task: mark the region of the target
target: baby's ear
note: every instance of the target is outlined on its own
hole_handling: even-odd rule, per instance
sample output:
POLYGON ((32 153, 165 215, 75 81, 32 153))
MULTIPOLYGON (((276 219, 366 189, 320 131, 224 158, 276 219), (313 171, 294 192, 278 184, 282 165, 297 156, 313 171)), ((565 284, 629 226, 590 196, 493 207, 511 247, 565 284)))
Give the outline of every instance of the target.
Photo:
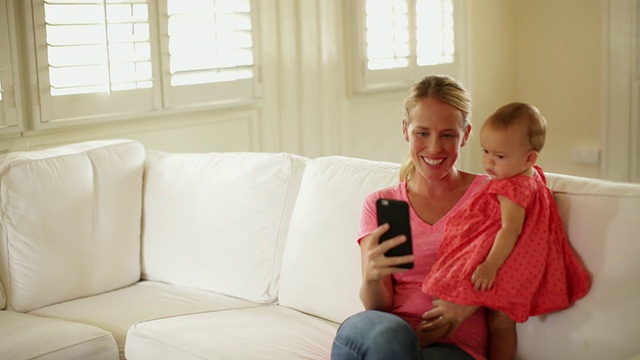
POLYGON ((534 150, 532 150, 528 153, 527 157, 527 161, 526 159, 527 164, 532 166, 535 165, 539 154, 539 152, 534 150))

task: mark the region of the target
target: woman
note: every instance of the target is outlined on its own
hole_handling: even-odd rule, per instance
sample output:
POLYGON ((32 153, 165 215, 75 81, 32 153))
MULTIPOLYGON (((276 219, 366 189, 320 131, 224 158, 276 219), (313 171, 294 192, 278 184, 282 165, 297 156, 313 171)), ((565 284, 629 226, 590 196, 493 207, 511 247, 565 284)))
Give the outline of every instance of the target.
POLYGON ((446 76, 428 76, 413 86, 405 102, 405 117, 403 121, 403 134, 410 147, 410 156, 401 168, 399 185, 378 190, 369 195, 363 205, 359 240, 361 248, 363 278, 360 291, 360 298, 366 310, 347 319, 338 330, 332 351, 332 359, 486 359, 487 333, 484 309, 452 303, 439 299, 434 299, 421 291, 421 284, 435 261, 445 222, 472 195, 485 185, 487 177, 458 170, 455 166, 461 147, 465 145, 471 130, 469 119, 470 100, 464 88, 453 79, 446 76), (375 203, 378 198, 403 200, 409 202, 414 255, 387 258, 384 253, 407 240, 400 235, 379 245, 380 236, 388 229, 388 225, 377 226, 375 203), (443 329, 448 329, 447 339, 432 343, 440 336, 443 329), (415 267, 410 270, 398 266, 413 261, 415 267))

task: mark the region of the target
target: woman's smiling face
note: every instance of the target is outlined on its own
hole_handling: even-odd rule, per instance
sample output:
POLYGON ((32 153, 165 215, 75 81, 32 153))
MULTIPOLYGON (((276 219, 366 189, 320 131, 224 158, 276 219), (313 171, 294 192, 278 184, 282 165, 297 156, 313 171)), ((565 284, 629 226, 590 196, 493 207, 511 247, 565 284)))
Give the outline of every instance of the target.
POLYGON ((418 174, 427 179, 440 180, 450 173, 458 158, 460 149, 467 141, 471 129, 470 125, 464 128, 464 120, 462 112, 453 106, 442 101, 432 98, 426 98, 417 104, 409 115, 409 122, 403 124, 403 131, 405 138, 410 143, 410 152, 418 174))

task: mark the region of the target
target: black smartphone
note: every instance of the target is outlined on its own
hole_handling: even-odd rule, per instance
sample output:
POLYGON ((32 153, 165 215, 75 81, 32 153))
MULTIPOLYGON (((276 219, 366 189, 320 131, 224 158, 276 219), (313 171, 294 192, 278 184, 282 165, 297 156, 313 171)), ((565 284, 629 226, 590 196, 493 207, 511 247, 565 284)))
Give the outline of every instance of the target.
MULTIPOLYGON (((390 229, 381 236, 380 242, 384 241, 399 235, 406 235, 407 241, 387 251, 386 256, 399 256, 410 255, 413 253, 412 248, 412 241, 409 214, 409 206, 407 202, 399 200, 383 199, 378 199, 376 203, 378 226, 387 223, 390 225, 390 229)), ((410 269, 414 266, 413 262, 399 265, 397 266, 410 269)))

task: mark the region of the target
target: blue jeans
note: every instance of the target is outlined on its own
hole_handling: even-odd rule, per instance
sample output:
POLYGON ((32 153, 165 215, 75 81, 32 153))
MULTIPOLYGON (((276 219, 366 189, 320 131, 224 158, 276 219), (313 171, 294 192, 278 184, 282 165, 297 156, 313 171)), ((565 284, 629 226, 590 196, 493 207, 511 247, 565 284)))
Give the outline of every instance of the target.
POLYGON ((450 344, 436 343, 424 348, 420 348, 418 339, 413 329, 406 321, 395 315, 385 312, 369 310, 356 314, 345 320, 338 330, 333 344, 331 358, 333 360, 353 360, 364 359, 371 360, 386 359, 447 360, 474 360, 471 356, 457 346, 450 344))

